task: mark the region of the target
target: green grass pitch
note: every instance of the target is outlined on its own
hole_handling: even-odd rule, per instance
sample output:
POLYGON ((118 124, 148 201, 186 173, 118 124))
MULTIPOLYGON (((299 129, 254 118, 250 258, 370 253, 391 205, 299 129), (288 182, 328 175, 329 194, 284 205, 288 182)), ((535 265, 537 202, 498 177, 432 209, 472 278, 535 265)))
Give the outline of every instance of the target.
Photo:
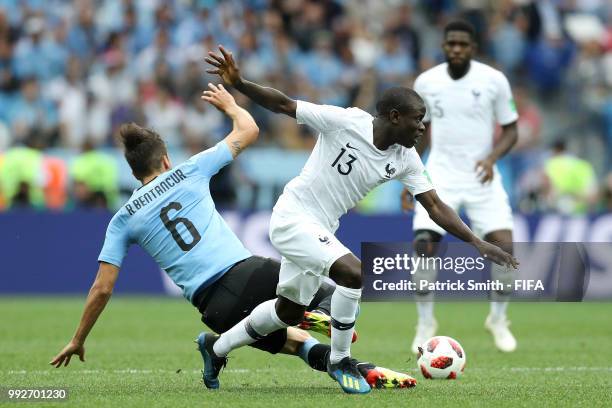
MULTIPOLYGON (((467 366, 464 376, 456 381, 433 381, 423 379, 416 369, 415 358, 408 352, 415 322, 414 304, 406 303, 364 303, 358 320, 359 340, 353 347, 353 356, 387 367, 408 372, 420 380, 416 388, 405 390, 374 390, 367 396, 346 396, 327 375, 312 370, 296 357, 276 356, 246 348, 234 352, 226 370, 221 375, 222 390, 210 391, 203 388, 200 375, 201 359, 192 340, 202 328, 197 311, 180 299, 158 298, 113 298, 86 343, 86 363, 81 363, 75 356, 68 367, 54 368, 47 364, 70 338, 79 319, 84 298, 0 298, 0 387, 68 387, 69 401, 57 403, 43 402, 35 406, 122 407, 256 406, 309 407, 315 406, 338 407, 370 406, 374 407, 515 406, 612 406, 612 303, 533 304, 517 303, 510 305, 509 313, 519 344, 517 352, 505 355, 497 351, 483 325, 488 308, 487 303, 438 303, 436 309, 441 334, 458 338, 467 352, 467 366)), ((9 403, 4 400, 0 405, 21 406, 9 403)))

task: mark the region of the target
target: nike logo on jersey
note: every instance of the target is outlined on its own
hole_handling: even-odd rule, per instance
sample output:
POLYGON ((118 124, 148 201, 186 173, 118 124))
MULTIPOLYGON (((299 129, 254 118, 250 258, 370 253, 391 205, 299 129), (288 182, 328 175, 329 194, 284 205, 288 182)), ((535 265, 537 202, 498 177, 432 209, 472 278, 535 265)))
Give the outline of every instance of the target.
POLYGON ((356 150, 360 150, 359 149, 350 145, 350 143, 347 143, 346 146, 348 148, 356 150))
POLYGON ((319 236, 319 238, 318 238, 320 242, 325 244, 329 243, 329 238, 328 236, 324 236, 324 237, 319 236))

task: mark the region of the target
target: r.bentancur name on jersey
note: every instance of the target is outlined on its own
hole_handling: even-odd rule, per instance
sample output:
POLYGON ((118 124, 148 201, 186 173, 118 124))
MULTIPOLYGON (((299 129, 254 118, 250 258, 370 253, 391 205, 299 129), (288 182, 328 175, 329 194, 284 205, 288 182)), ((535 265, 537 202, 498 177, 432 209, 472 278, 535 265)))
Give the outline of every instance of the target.
POLYGON ((131 203, 126 204, 125 207, 129 215, 133 215, 137 211, 153 201, 188 177, 184 174, 181 169, 177 169, 169 175, 157 185, 135 199, 131 201, 131 203))

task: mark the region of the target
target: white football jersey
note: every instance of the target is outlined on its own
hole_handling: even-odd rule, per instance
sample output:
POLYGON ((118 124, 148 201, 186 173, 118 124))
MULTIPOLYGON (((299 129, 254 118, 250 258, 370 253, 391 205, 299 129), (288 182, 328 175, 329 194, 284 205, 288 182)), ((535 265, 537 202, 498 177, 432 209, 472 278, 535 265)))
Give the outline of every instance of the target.
MULTIPOLYGON (((447 70, 447 63, 443 63, 424 72, 415 81, 414 88, 426 102, 427 110, 425 121, 431 121, 431 149, 427 164, 427 169, 437 186, 454 186, 458 184, 469 185, 479 184, 475 169, 476 161, 484 158, 492 151, 495 123, 505 125, 516 121, 518 117, 508 80, 503 73, 485 64, 472 60, 468 73, 457 81, 451 78, 447 70)), ((498 169, 495 176, 499 177, 498 169)))
POLYGON ((299 175, 288 183, 274 208, 274 212, 285 211, 295 213, 296 209, 307 213, 333 232, 338 226, 338 219, 361 200, 365 195, 380 184, 393 179, 399 180, 415 195, 428 191, 433 188, 420 157, 414 148, 409 149, 396 144, 383 151, 373 145, 373 116, 358 108, 343 108, 297 101, 296 119, 299 124, 306 124, 319 132, 317 142, 307 162, 299 175))

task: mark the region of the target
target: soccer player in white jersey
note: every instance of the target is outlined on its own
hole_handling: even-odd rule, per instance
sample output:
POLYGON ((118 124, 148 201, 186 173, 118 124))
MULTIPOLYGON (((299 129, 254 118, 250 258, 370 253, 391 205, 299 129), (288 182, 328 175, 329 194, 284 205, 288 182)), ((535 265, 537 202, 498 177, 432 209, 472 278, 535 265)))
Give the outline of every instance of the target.
MULTIPOLYGON (((511 254, 513 220, 508 198, 495 163, 512 148, 517 139, 517 114, 508 80, 500 71, 471 59, 475 48, 473 27, 468 23, 456 20, 445 27, 443 49, 446 62, 427 70, 416 78, 414 88, 425 101, 428 107, 425 121, 430 123, 431 150, 427 162, 427 169, 441 199, 456 211, 462 207, 466 210, 473 231, 486 241, 495 244, 511 254), (497 122, 502 128, 501 137, 497 143, 493 143, 494 129, 497 122)), ((484 326, 492 333, 497 347, 503 351, 510 352, 516 349, 516 341, 509 329, 506 314, 509 291, 493 292, 490 313, 484 326)), ((429 216, 427 208, 417 202, 413 226, 416 253, 433 256, 445 231, 429 216)), ((411 350, 416 353, 419 345, 435 334, 437 325, 433 312, 433 293, 425 290, 417 294, 418 323, 411 350)), ((511 269, 503 265, 492 265, 492 279, 506 282, 514 277, 511 269)), ((436 271, 421 268, 414 274, 414 279, 435 281, 436 271)), ((416 148, 421 152, 427 147, 428 137, 427 133, 416 148)))
POLYGON ((422 122, 426 105, 412 89, 397 87, 386 90, 378 100, 376 118, 358 108, 343 108, 293 100, 278 90, 258 85, 242 78, 231 53, 220 46, 221 56, 211 52, 205 60, 214 67, 206 72, 219 75, 225 82, 269 110, 296 118, 298 123, 307 124, 319 132, 318 141, 301 174, 287 185, 273 210, 270 228, 270 241, 282 255, 281 268, 277 290, 278 299, 265 302, 256 307, 247 318, 219 337, 211 335, 207 345, 212 360, 226 356, 233 349, 251 343, 273 331, 299 323, 303 317, 304 310, 327 275, 338 284, 331 299, 331 351, 328 364, 328 373, 347 393, 367 393, 371 388, 357 370, 355 360, 350 358, 350 346, 362 284, 361 263, 334 235, 340 218, 370 191, 383 182, 393 179, 400 180, 429 212, 430 217, 451 233, 472 244, 484 255, 497 262, 515 265, 517 260, 499 248, 477 238, 452 210, 439 199, 413 145, 426 128, 422 122))

